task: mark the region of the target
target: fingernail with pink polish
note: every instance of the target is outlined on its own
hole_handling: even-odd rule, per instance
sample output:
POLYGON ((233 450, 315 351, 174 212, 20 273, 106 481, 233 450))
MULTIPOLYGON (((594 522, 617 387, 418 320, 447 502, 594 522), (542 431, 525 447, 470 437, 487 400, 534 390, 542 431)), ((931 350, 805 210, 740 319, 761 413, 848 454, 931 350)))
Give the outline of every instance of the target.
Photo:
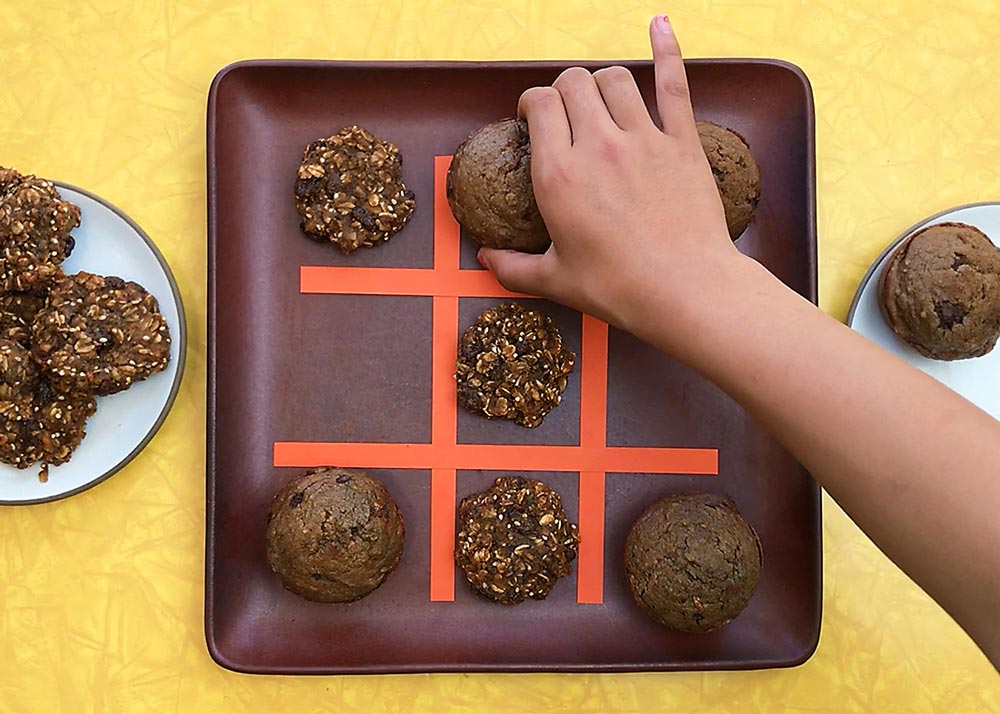
POLYGON ((668 16, 664 14, 660 14, 656 19, 656 26, 659 31, 667 33, 672 33, 672 28, 668 16))

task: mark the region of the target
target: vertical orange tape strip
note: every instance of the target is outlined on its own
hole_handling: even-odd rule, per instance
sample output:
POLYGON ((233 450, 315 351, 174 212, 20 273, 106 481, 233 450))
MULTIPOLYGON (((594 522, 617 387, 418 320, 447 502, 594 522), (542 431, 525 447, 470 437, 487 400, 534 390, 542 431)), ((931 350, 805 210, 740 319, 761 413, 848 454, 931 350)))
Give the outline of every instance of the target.
MULTIPOLYGON (((433 335, 432 360, 431 439, 433 447, 456 444, 457 424, 456 386, 453 376, 457 353, 458 329, 458 297, 434 297, 433 302, 433 335)), ((454 599, 454 564, 456 473, 454 468, 434 468, 431 473, 430 536, 430 600, 435 601, 450 601, 454 599)))
POLYGON ((434 268, 446 274, 441 276, 451 280, 453 272, 459 270, 460 262, 460 228, 451 211, 447 198, 447 177, 452 159, 452 156, 435 156, 434 192, 434 268))
POLYGON ((603 600, 605 504, 605 473, 598 471, 584 471, 579 474, 579 523, 581 540, 578 559, 577 602, 585 604, 601 604, 603 600))
POLYGON ((455 445, 457 432, 457 389, 454 376, 457 357, 458 335, 458 297, 433 297, 432 357, 431 436, 431 441, 434 446, 446 447, 455 445))
POLYGON ((431 476, 431 501, 430 505, 431 517, 430 546, 430 601, 453 601, 455 590, 454 576, 455 572, 454 555, 456 503, 456 471, 452 469, 433 469, 431 476))
MULTIPOLYGON (((454 446, 457 438, 457 416, 456 385, 453 377, 457 354, 459 301, 457 296, 434 296, 433 302, 432 349, 431 441, 433 446, 454 446)), ((452 468, 434 468, 431 474, 430 523, 430 600, 435 601, 454 601, 454 561, 456 486, 456 470, 452 468)), ((447 201, 446 184, 451 157, 435 157, 435 188, 433 241, 434 249, 434 274, 443 277, 455 275, 459 269, 460 243, 460 229, 451 212, 447 201)))
POLYGON ((603 449, 606 445, 608 374, 608 324, 588 315, 583 315, 581 361, 581 396, 580 415, 581 421, 580 446, 603 449))
MULTIPOLYGON (((578 562, 577 602, 597 605, 603 602, 605 498, 605 473, 601 471, 582 471, 579 476, 579 526, 581 539, 578 562)), ((584 315, 582 328, 581 405, 580 446, 603 449, 606 445, 608 346, 608 325, 588 315, 584 315)))

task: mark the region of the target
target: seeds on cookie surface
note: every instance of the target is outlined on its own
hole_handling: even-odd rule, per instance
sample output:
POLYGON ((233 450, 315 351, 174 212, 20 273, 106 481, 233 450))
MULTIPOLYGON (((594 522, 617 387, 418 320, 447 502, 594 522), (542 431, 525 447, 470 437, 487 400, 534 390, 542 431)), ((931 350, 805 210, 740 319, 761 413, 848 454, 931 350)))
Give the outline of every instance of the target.
POLYGON ((473 589, 482 596, 503 604, 517 604, 528 598, 543 599, 548 596, 558 579, 569 574, 570 564, 576 557, 579 541, 576 525, 570 522, 563 508, 559 494, 542 482, 521 477, 500 477, 487 491, 464 498, 459 509, 455 558, 473 589))
POLYGON ((46 304, 48 290, 46 284, 43 289, 34 290, 29 292, 13 292, 0 294, 0 337, 12 340, 29 347, 31 342, 31 326, 38 311, 46 304))
POLYGON ((33 291, 0 295, 0 460, 22 469, 41 461, 40 480, 47 480, 47 466, 66 463, 84 438, 87 419, 96 412, 95 395, 121 391, 140 379, 165 368, 169 358, 170 333, 153 297, 139 285, 116 278, 82 273, 66 276, 58 269, 54 280, 33 286, 33 291))
POLYGON ((0 167, 0 460, 23 469, 39 461, 43 466, 39 478, 46 481, 48 466, 67 462, 84 437, 87 419, 96 412, 95 396, 117 392, 167 366, 171 334, 154 298, 142 286, 116 278, 83 273, 66 277, 60 266, 76 245, 70 231, 80 224, 80 208, 62 199, 52 181, 0 167))
POLYGON ((0 337, 0 401, 23 401, 30 398, 38 379, 38 370, 27 348, 15 341, 0 337))
POLYGON ((155 298, 137 283, 82 272, 53 282, 47 306, 36 315, 32 329, 34 358, 49 375, 53 388, 64 393, 107 395, 127 389, 130 385, 166 368, 169 361, 170 337, 169 329, 155 298))
POLYGON ((38 461, 46 465, 58 465, 68 461, 85 436, 85 428, 88 418, 96 412, 96 404, 93 398, 87 395, 67 395, 53 391, 44 375, 25 401, 0 401, 0 461, 25 469, 38 461))
POLYGON ((403 183, 401 169, 402 159, 396 146, 357 126, 350 126, 331 136, 311 143, 306 147, 295 185, 295 199, 304 232, 311 237, 330 242, 346 255, 361 247, 372 247, 389 239, 405 225, 415 209, 414 194, 403 183))
POLYGON ((69 232, 80 224, 80 209, 72 203, 62 200, 52 182, 29 175, 22 175, 14 169, 0 167, 0 291, 25 291, 40 285, 56 275, 62 262, 68 257, 74 246, 74 240, 69 232))
POLYGON ((458 402, 468 411, 482 414, 490 418, 504 418, 529 428, 539 426, 547 414, 559 404, 575 362, 575 356, 566 346, 554 322, 547 316, 516 303, 510 303, 487 309, 461 337, 455 377, 458 384, 458 402))

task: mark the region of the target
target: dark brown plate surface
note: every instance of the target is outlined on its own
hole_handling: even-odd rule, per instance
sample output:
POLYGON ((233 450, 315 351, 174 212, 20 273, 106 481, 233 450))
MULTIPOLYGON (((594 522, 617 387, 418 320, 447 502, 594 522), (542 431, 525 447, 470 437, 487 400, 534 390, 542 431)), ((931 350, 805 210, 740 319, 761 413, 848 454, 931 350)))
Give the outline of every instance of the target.
MULTIPOLYGON (((207 459, 206 634, 210 653, 223 667, 256 673, 724 669, 790 666, 808 659, 818 640, 821 606, 821 546, 819 489, 792 457, 729 398, 686 368, 627 335, 559 306, 543 303, 580 359, 563 402, 536 431, 477 418, 456 409, 451 374, 457 337, 484 307, 502 301, 504 293, 479 267, 442 201, 442 179, 453 148, 475 128, 511 114, 522 90, 550 82, 570 63, 398 64, 254 61, 227 67, 213 82, 208 109, 209 249, 209 349, 207 459), (696 488, 731 496, 761 536, 765 562, 760 583, 748 610, 712 635, 684 635, 658 627, 634 605, 622 575, 621 552, 629 526, 645 505, 662 495, 696 488), (324 605, 306 602, 283 590, 266 563, 264 541, 267 508, 276 489, 306 466, 324 463, 368 468, 387 485, 407 520, 407 538, 402 563, 381 588, 356 604, 324 605), (476 598, 449 560, 456 500, 517 469, 558 489, 584 540, 574 575, 559 582, 548 600, 507 608, 476 598), (304 144, 356 123, 400 146, 405 180, 416 193, 417 211, 406 228, 385 245, 346 256, 302 236, 291 193, 304 144)), ((786 63, 760 60, 703 60, 687 62, 696 115, 736 129, 748 140, 762 170, 762 198, 755 221, 737 244, 805 297, 816 300, 814 139, 812 94, 804 74, 786 63)), ((648 99, 652 93, 653 71, 649 62, 629 64, 648 99)))

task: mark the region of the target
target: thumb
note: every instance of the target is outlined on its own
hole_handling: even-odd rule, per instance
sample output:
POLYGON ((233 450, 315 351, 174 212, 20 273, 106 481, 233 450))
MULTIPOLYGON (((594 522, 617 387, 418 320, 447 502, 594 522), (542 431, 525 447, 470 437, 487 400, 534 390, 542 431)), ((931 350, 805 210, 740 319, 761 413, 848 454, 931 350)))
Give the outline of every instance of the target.
POLYGON ((545 276, 547 254, 531 254, 508 250, 481 248, 478 254, 479 262, 493 273, 502 286, 508 290, 535 296, 545 296, 545 276))

